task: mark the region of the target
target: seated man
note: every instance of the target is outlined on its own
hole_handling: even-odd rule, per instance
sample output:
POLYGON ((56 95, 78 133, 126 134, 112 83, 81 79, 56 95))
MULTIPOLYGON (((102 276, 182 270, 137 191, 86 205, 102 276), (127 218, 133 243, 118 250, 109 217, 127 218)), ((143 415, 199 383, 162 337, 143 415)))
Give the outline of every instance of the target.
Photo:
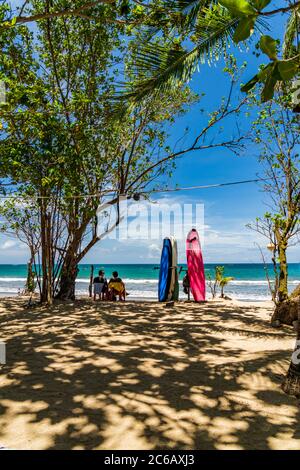
POLYGON ((112 274, 113 277, 110 280, 108 284, 109 296, 110 300, 116 300, 116 297, 119 296, 119 301, 124 300, 125 302, 126 293, 125 286, 121 278, 118 277, 118 272, 114 271, 112 274))
POLYGON ((97 277, 95 277, 93 281, 94 287, 94 300, 96 300, 96 296, 99 295, 99 300, 104 300, 107 292, 107 280, 105 277, 104 271, 100 270, 97 277))

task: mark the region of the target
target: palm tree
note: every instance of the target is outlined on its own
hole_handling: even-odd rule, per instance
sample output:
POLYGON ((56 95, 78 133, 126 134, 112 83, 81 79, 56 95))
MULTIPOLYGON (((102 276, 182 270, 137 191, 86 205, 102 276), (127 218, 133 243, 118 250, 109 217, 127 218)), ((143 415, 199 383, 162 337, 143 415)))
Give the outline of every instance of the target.
MULTIPOLYGON (((148 28, 142 37, 141 43, 137 49, 132 72, 133 80, 122 87, 119 97, 127 100, 130 99, 137 103, 147 95, 156 91, 163 91, 171 87, 186 83, 190 80, 200 63, 207 61, 210 63, 216 60, 226 52, 228 46, 233 39, 240 17, 231 13, 216 0, 177 0, 166 3, 166 16, 159 20, 162 27, 148 28), (164 27, 166 32, 163 41, 161 32, 164 27), (182 43, 189 43, 184 47, 182 43)), ((266 27, 266 23, 259 19, 260 26, 266 27)))
POLYGON ((121 98, 130 98, 137 103, 147 95, 156 91, 163 91, 169 87, 188 82, 197 68, 199 62, 207 60, 212 61, 219 56, 221 50, 226 49, 228 38, 232 38, 239 19, 232 17, 229 12, 214 0, 176 0, 166 7, 171 24, 168 29, 169 39, 161 41, 157 34, 161 32, 159 27, 147 30, 136 53, 133 72, 134 80, 130 83, 125 84, 121 94, 121 98), (192 47, 183 47, 175 38, 187 38, 192 47))
MULTIPOLYGON (((255 18, 250 16, 241 17, 240 13, 234 9, 223 7, 222 3, 227 6, 229 0, 175 0, 166 2, 162 13, 156 23, 156 27, 148 28, 137 47, 133 66, 130 72, 133 79, 121 87, 118 98, 133 103, 139 102, 147 95, 186 83, 190 80, 200 63, 207 61, 212 62, 225 54, 231 42, 238 42, 247 38, 253 30, 262 32, 262 28, 268 29, 268 25, 263 18, 271 18, 276 12, 286 12, 291 8, 283 46, 283 55, 291 58, 295 40, 299 32, 299 1, 293 5, 264 13, 254 8, 255 18)), ((250 8, 258 2, 253 0, 250 6, 245 2, 250 8)), ((269 2, 259 2, 265 7, 269 2)), ((148 21, 151 25, 151 14, 148 21)))
POLYGON ((219 284, 220 290, 221 288, 220 297, 223 298, 224 298, 224 289, 227 284, 235 278, 231 277, 224 277, 225 266, 216 266, 215 269, 215 281, 218 286, 219 284))
MULTIPOLYGON (((285 33, 283 43, 282 51, 284 59, 289 59, 299 54, 300 50, 300 9, 294 9, 290 14, 286 24, 285 33)), ((293 112, 300 112, 299 84, 299 79, 298 82, 295 79, 292 83, 292 87, 295 89, 293 97, 293 112)))
POLYGON ((222 277, 222 278, 219 282, 219 284, 221 289, 221 293, 220 297, 223 298, 224 298, 224 289, 227 284, 235 278, 232 277, 222 277))
POLYGON ((283 57, 284 59, 288 59, 296 55, 299 51, 300 46, 299 42, 300 28, 300 9, 296 9, 291 11, 285 27, 285 32, 282 49, 283 57))

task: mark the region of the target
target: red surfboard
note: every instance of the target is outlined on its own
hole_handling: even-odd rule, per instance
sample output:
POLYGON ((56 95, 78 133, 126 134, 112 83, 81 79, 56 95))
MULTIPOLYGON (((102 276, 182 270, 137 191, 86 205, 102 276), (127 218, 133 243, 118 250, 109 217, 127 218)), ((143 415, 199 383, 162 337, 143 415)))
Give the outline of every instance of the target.
POLYGON ((186 246, 187 263, 188 269, 188 273, 191 291, 194 298, 195 302, 205 301, 206 288, 205 287, 205 278, 203 258, 201 248, 200 241, 198 233, 196 229, 192 229, 187 235, 186 246))

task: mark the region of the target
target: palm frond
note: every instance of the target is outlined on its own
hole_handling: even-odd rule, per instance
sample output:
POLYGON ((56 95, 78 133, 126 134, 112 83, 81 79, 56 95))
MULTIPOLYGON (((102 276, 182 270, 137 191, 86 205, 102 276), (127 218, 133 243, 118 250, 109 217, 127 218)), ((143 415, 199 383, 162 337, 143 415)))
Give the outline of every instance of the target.
POLYGON ((296 9, 291 12, 288 20, 286 26, 285 32, 282 49, 283 57, 285 59, 292 57, 297 54, 297 48, 295 44, 296 39, 299 38, 300 30, 300 9, 296 9))
POLYGON ((155 13, 153 19, 155 24, 151 24, 152 19, 150 16, 148 25, 143 25, 142 38, 143 41, 147 41, 152 40, 155 36, 161 32, 162 27, 167 26, 170 28, 170 22, 172 26, 170 30, 170 34, 176 31, 182 33, 188 33, 194 26, 198 15, 203 8, 207 8, 216 3, 218 0, 174 0, 172 1, 165 1, 160 7, 160 14, 164 16, 159 18, 159 25, 157 25, 157 19, 155 13))
POLYGON ((182 16, 181 17, 181 27, 186 30, 190 30, 194 27, 198 17, 202 10, 216 3, 216 0, 175 0, 172 4, 176 12, 180 12, 182 16))
POLYGON ((232 38, 238 23, 239 19, 231 16, 227 10, 218 5, 212 7, 209 9, 203 9, 200 15, 198 15, 197 20, 192 38, 194 42, 200 46, 202 51, 202 60, 209 59, 207 60, 218 59, 219 51, 225 52, 227 48, 228 43, 232 38))
POLYGON ((181 47, 175 47, 172 44, 168 47, 151 42, 141 47, 136 56, 133 72, 134 78, 133 82, 123 85, 117 98, 126 99, 130 99, 136 102, 142 99, 147 95, 156 91, 162 91, 170 87, 175 87, 188 82, 197 68, 199 62, 203 62, 208 59, 210 61, 218 56, 222 49, 223 53, 229 40, 233 35, 239 19, 231 17, 228 11, 222 8, 218 8, 218 10, 202 9, 202 13, 198 16, 193 39, 195 45, 190 51, 181 47))

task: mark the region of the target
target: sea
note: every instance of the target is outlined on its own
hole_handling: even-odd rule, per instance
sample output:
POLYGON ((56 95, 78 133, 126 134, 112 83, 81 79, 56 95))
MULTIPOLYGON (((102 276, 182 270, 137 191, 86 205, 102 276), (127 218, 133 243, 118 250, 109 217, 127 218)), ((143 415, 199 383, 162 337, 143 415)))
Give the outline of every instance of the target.
MULTIPOLYGON (((206 275, 214 276, 214 270, 216 265, 222 265, 225 269, 225 276, 229 276, 235 278, 225 287, 225 294, 233 299, 245 301, 262 301, 271 299, 265 274, 265 268, 263 264, 226 264, 219 263, 215 264, 206 264, 205 269, 206 275)), ((133 299, 138 299, 153 300, 157 299, 157 294, 159 270, 159 266, 154 264, 122 264, 118 265, 112 264, 94 265, 94 272, 97 273, 99 269, 103 269, 107 278, 110 278, 113 271, 117 271, 126 284, 126 289, 129 294, 128 300, 133 299)), ((23 291, 26 279, 27 267, 25 264, 19 265, 2 264, 0 267, 0 296, 14 296, 23 291)), ((90 265, 82 263, 79 267, 79 272, 76 284, 76 295, 83 296, 88 294, 90 271, 90 265)), ((300 281, 300 263, 291 263, 289 266, 289 291, 293 290, 300 281)), ((180 298, 186 298, 182 288, 182 280, 186 266, 180 265, 183 269, 180 278, 180 298)), ((209 287, 207 284, 207 298, 211 297, 209 287)), ((269 274, 272 275, 272 265, 268 266, 269 274)))

